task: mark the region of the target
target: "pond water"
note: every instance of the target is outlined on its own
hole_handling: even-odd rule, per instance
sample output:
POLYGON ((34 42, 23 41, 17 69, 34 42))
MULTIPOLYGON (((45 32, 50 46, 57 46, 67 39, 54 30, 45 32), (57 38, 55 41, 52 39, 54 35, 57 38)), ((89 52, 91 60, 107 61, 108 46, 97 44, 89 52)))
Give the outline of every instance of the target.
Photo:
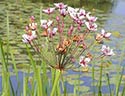
MULTIPOLYGON (((27 55, 25 45, 22 43, 21 38, 22 33, 23 35, 24 27, 28 21, 28 17, 31 15, 35 15, 37 20, 39 20, 39 10, 41 5, 42 7, 42 3, 37 2, 35 3, 27 2, 29 3, 21 3, 17 1, 18 2, 14 3, 13 0, 12 1, 7 3, 6 1, 0 1, 0 8, 1 6, 0 13, 0 20, 1 24, 0 29, 0 37, 2 37, 2 40, 6 42, 7 34, 6 29, 7 31, 6 24, 6 10, 10 10, 8 11, 9 15, 10 33, 10 47, 14 54, 17 66, 17 67, 20 71, 18 72, 21 85, 23 82, 23 77, 26 73, 27 64, 29 64, 29 60, 27 55)), ((105 43, 111 46, 112 46, 115 51, 116 56, 112 57, 111 60, 113 64, 106 68, 105 69, 105 73, 109 72, 108 73, 111 78, 111 87, 112 89, 115 87, 114 82, 116 72, 116 68, 120 66, 124 66, 125 64, 125 58, 119 65, 120 60, 121 59, 117 57, 120 57, 122 52, 124 52, 122 46, 124 45, 125 47, 125 9, 125 0, 115 0, 112 3, 106 2, 96 4, 94 3, 84 3, 84 4, 80 3, 76 3, 76 5, 80 5, 81 7, 85 4, 89 10, 96 9, 97 14, 96 14, 99 19, 99 26, 102 27, 108 31, 110 31, 113 35, 111 39, 113 41, 105 43)), ((93 90, 91 74, 92 73, 91 71, 87 73, 77 72, 75 72, 71 70, 70 70, 66 72, 65 76, 67 79, 66 85, 67 85, 69 94, 70 93, 72 93, 74 89, 73 88, 73 84, 75 80, 80 79, 81 89, 80 91, 87 94, 88 92, 92 92, 93 90)), ((17 84, 14 82, 17 82, 15 75, 13 75, 12 66, 10 66, 10 71, 12 71, 12 73, 11 80, 15 90, 17 89, 17 84)), ((102 91, 104 93, 108 93, 109 91, 105 83, 105 81, 104 79, 102 86, 103 84, 102 91)), ((2 78, 0 75, 0 91, 2 90, 2 78)), ((99 74, 99 66, 97 66, 97 75, 99 74)), ((95 82, 98 81, 98 76, 97 77, 96 75, 95 82)), ((2 68, 0 64, 0 73, 1 75, 1 68, 2 68)), ((10 58, 9 60, 10 64, 12 63, 10 58)), ((20 87, 23 88, 22 84, 20 87)), ((72 5, 75 6, 75 4, 72 5)), ((123 75, 125 73, 124 71, 123 75)), ((95 89, 97 88, 95 87, 94 87, 95 89)), ((122 90, 122 85, 121 88, 122 90)))

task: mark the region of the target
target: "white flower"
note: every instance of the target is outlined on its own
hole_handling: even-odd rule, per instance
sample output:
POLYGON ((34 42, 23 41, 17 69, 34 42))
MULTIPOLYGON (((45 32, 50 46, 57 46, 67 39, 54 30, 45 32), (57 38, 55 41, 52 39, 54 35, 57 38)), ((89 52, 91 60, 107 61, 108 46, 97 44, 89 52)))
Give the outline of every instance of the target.
POLYGON ((32 31, 31 35, 25 34, 22 35, 23 39, 21 40, 25 43, 29 43, 34 39, 37 37, 36 32, 37 31, 32 31))
POLYGON ((82 9, 81 8, 77 14, 77 17, 81 20, 85 18, 86 15, 85 10, 82 9))
POLYGON ((34 39, 37 37, 36 32, 37 31, 32 31, 32 35, 31 35, 33 38, 34 39))
POLYGON ((46 29, 50 26, 52 25, 53 21, 49 20, 48 21, 46 20, 41 20, 41 28, 42 26, 45 30, 46 29))
POLYGON ((44 9, 43 12, 47 14, 50 14, 54 12, 55 8, 47 8, 49 9, 44 9))
POLYGON ((113 51, 113 49, 109 49, 111 48, 105 45, 103 45, 101 49, 102 54, 106 56, 110 56, 115 55, 113 51))
POLYGON ((67 5, 65 5, 62 3, 54 3, 54 4, 57 8, 62 9, 67 7, 67 5))
POLYGON ((50 26, 52 25, 53 21, 52 20, 48 20, 47 25, 50 26))
POLYGON ((96 23, 92 23, 86 22, 85 23, 87 27, 90 31, 97 31, 97 27, 96 23))
POLYGON ((53 28, 52 33, 53 34, 55 35, 58 30, 58 28, 53 28))
POLYGON ((86 15, 86 17, 89 21, 90 22, 94 22, 98 19, 96 18, 98 17, 90 16, 90 13, 89 11, 86 15))
POLYGON ((25 34, 23 34, 22 37, 23 37, 22 41, 25 43, 29 43, 29 41, 31 41, 29 37, 29 35, 25 34))
POLYGON ((79 14, 80 12, 80 14, 85 16, 86 14, 85 10, 84 9, 80 9, 79 14))
POLYGON ((73 12, 69 14, 71 15, 70 16, 73 20, 77 20, 77 16, 76 18, 77 14, 76 16, 77 13, 73 12))
POLYGON ((104 29, 101 30, 101 35, 105 38, 109 38, 111 35, 111 33, 107 32, 106 33, 104 29))
POLYGON ((59 28, 53 28, 52 31, 49 27, 47 30, 47 31, 49 34, 50 35, 55 35, 58 29, 59 28))
POLYGON ((68 12, 67 13, 66 9, 62 8, 64 9, 61 9, 59 10, 61 15, 64 16, 66 16, 68 12))
POLYGON ((87 67, 88 65, 87 64, 92 60, 89 58, 84 56, 80 56, 80 59, 79 64, 83 67, 87 67))
POLYGON ((77 13, 79 9, 79 8, 68 7, 68 9, 67 9, 70 15, 72 13, 77 13))

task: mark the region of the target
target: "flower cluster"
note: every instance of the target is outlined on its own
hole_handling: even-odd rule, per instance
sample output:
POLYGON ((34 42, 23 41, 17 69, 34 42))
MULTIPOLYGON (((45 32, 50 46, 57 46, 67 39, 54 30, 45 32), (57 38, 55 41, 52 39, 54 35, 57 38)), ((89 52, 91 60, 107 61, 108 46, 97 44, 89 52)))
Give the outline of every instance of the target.
MULTIPOLYGON (((69 6, 62 3, 54 3, 54 6, 56 7, 44 9, 43 8, 42 12, 48 15, 49 18, 46 20, 43 19, 40 21, 41 23, 40 27, 42 28, 42 33, 38 33, 40 34, 40 36, 36 36, 38 35, 37 30, 37 23, 34 22, 35 20, 34 16, 31 16, 30 19, 30 24, 26 26, 26 34, 22 35, 24 44, 25 43, 29 43, 31 45, 36 49, 42 51, 37 54, 42 55, 43 59, 48 62, 51 67, 54 68, 61 70, 65 70, 67 68, 75 67, 77 66, 73 63, 78 61, 76 60, 79 58, 80 58, 79 63, 83 68, 86 68, 88 65, 93 59, 93 57, 89 50, 91 48, 89 47, 95 46, 94 43, 95 42, 101 44, 102 44, 104 38, 105 39, 109 39, 111 35, 111 33, 107 32, 106 33, 104 29, 101 30, 101 33, 99 33, 95 36, 95 40, 90 45, 89 42, 87 40, 92 38, 88 38, 89 35, 97 31, 97 25, 96 23, 97 17, 91 15, 91 13, 86 11, 86 10, 78 8, 74 8, 69 6), (45 45, 43 46, 33 46, 34 44, 34 39, 40 39, 38 38, 42 38, 42 41, 41 41, 39 45, 45 45), (55 61, 53 65, 52 61, 48 58, 51 54, 54 62, 55 61), (52 18, 51 14, 55 14, 55 18, 52 18), (44 55, 49 54, 47 57, 44 55), (45 37, 45 40, 43 40, 44 39, 45 37), (84 57, 83 55, 84 53, 84 57)), ((104 45, 103 44, 101 51, 102 52, 101 56, 110 56, 114 55, 114 54, 113 50, 108 47, 104 45)))
POLYGON ((35 18, 36 17, 32 16, 30 18, 30 24, 26 26, 25 31, 26 29, 26 34, 23 34, 22 37, 23 37, 22 41, 25 43, 31 43, 32 41, 33 40, 37 37, 36 32, 37 27, 37 23, 35 23, 35 18))

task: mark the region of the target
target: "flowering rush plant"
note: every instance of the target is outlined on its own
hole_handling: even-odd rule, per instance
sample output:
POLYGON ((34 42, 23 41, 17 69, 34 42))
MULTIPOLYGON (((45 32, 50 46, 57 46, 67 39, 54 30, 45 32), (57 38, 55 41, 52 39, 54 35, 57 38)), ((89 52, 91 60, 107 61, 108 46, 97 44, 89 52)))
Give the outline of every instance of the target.
MULTIPOLYGON (((49 19, 44 19, 40 20, 41 24, 40 26, 42 31, 38 31, 38 26, 36 22, 35 24, 35 17, 33 16, 30 17, 30 23, 26 26, 25 31, 26 29, 26 33, 21 36, 23 37, 22 41, 27 44, 31 45, 31 46, 40 57, 43 60, 51 67, 57 69, 62 70, 60 71, 67 69, 74 68, 82 66, 84 69, 88 68, 88 64, 93 60, 94 60, 94 56, 91 53, 92 48, 96 46, 97 44, 95 43, 102 44, 103 44, 103 40, 106 39, 110 40, 111 33, 107 32, 103 29, 102 28, 101 33, 97 33, 97 25, 96 23, 97 17, 91 15, 91 13, 86 11, 85 9, 75 8, 69 6, 62 3, 54 3, 54 7, 52 8, 43 9, 42 12, 46 14, 48 18, 49 19), (94 37, 94 41, 90 39, 94 37), (91 38, 89 37, 92 36, 91 38)), ((114 55, 113 49, 105 45, 102 45, 102 47, 100 50, 100 54, 99 56, 100 58, 114 55)))

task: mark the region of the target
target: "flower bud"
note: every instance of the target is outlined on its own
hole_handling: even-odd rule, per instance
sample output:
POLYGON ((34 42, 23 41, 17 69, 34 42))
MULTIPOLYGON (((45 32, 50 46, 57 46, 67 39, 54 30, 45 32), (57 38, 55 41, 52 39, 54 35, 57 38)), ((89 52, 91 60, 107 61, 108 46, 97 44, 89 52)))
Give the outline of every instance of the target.
POLYGON ((35 20, 35 17, 34 16, 30 16, 31 21, 32 20, 35 20))
POLYGON ((73 34, 72 33, 74 29, 75 28, 71 25, 68 31, 68 34, 69 36, 73 34))
POLYGON ((56 19, 59 23, 60 17, 59 16, 56 16, 56 19))
POLYGON ((29 30, 29 26, 26 26, 25 29, 27 32, 29 30))

